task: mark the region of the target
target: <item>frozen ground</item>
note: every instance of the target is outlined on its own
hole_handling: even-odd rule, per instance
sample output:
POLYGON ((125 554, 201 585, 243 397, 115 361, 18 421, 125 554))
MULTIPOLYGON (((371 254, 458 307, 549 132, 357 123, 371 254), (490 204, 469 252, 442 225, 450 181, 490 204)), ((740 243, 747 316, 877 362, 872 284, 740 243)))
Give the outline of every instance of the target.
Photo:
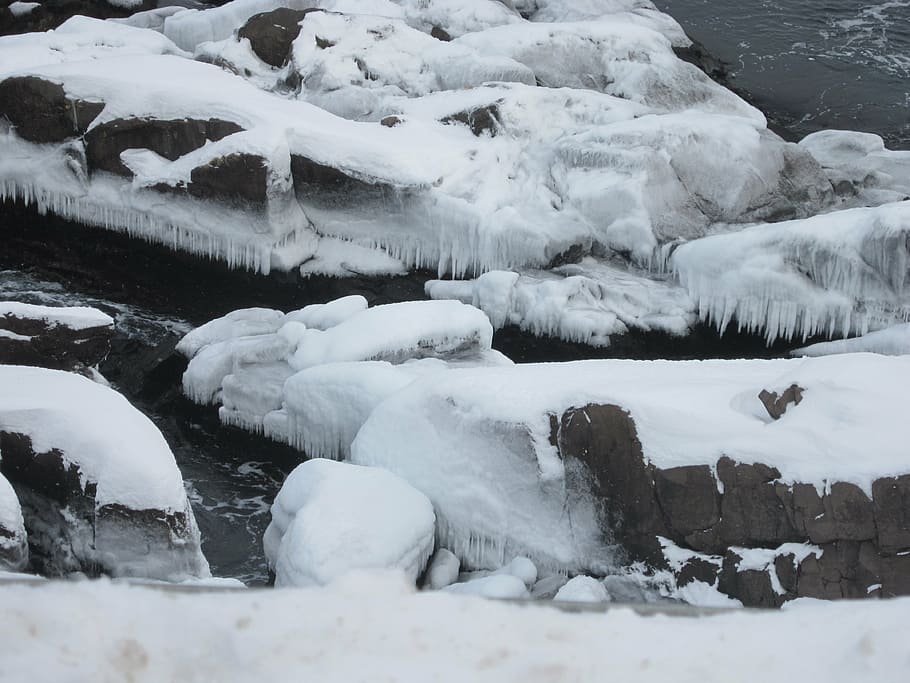
POLYGON ((764 682, 776 678, 845 682, 903 683, 910 663, 910 635, 906 621, 909 599, 855 603, 798 602, 783 612, 731 611, 702 617, 643 616, 626 607, 591 613, 563 613, 551 608, 511 605, 440 593, 416 594, 395 576, 357 575, 322 589, 189 594, 97 583, 0 586, 0 645, 4 679, 52 682, 89 678, 132 681, 294 679, 329 681, 501 681, 544 682, 619 680, 704 683, 710 681, 764 682))

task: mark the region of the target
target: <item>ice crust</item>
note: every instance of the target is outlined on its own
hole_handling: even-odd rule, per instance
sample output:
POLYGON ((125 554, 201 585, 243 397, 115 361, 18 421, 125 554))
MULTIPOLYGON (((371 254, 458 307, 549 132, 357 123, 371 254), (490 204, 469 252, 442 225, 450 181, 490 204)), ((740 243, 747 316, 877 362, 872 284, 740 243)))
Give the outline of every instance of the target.
POLYGON ((859 353, 863 352, 887 355, 910 355, 910 323, 904 323, 866 334, 855 338, 818 343, 791 351, 791 356, 819 356, 850 353, 859 353))
POLYGON ((316 458, 300 465, 287 477, 272 506, 272 520, 265 533, 264 544, 270 567, 276 574, 276 587, 322 585, 346 573, 360 569, 400 569, 413 584, 426 565, 433 551, 435 518, 432 506, 425 496, 395 475, 381 469, 363 467, 316 458))

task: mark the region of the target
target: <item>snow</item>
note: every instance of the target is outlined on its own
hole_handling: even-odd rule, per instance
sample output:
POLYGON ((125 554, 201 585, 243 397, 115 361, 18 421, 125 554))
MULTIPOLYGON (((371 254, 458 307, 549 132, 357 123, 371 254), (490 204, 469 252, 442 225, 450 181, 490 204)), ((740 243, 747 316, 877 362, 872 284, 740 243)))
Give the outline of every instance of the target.
POLYGON ((587 576, 576 576, 567 582, 556 594, 553 599, 562 602, 575 602, 586 603, 611 602, 610 596, 602 582, 594 578, 587 576))
POLYGON ((670 265, 698 305, 699 317, 714 324, 722 333, 735 319, 738 329, 764 333, 769 344, 778 338, 803 340, 818 334, 848 336, 910 320, 910 301, 907 286, 910 257, 910 203, 900 202, 879 207, 844 210, 800 220, 756 226, 738 232, 714 235, 681 245, 670 258, 670 265))
POLYGON ((239 337, 262 335, 277 332, 284 319, 284 313, 274 309, 257 307, 235 310, 221 317, 212 320, 186 334, 177 345, 176 350, 191 359, 205 346, 239 337))
POLYGON ((0 318, 8 316, 12 317, 42 321, 49 327, 63 326, 73 330, 84 330, 93 328, 104 327, 112 328, 114 324, 113 318, 97 309, 89 307, 55 307, 8 301, 0 301, 0 318))
POLYGON ((525 584, 520 578, 507 574, 492 574, 461 583, 456 583, 445 587, 443 591, 458 595, 470 595, 498 599, 519 599, 528 597, 529 593, 525 584))
POLYGON ((284 322, 295 321, 304 324, 307 328, 324 331, 336 326, 368 308, 368 301, 361 295, 349 295, 326 303, 309 305, 298 311, 288 313, 284 318, 284 322))
POLYGON ((395 475, 383 470, 315 458, 302 464, 290 474, 276 497, 272 510, 272 520, 265 533, 264 544, 270 568, 274 570, 276 586, 322 585, 354 569, 401 569, 412 583, 418 579, 433 551, 435 518, 432 506, 426 497, 395 475))
POLYGON ((550 442, 552 417, 589 404, 617 405, 631 415, 646 462, 660 468, 702 464, 713 466, 722 455, 743 463, 763 463, 779 470, 781 484, 810 483, 821 489, 835 480, 856 484, 870 496, 873 480, 910 473, 906 448, 910 427, 905 419, 905 388, 910 377, 910 358, 856 354, 797 360, 749 361, 597 361, 454 370, 420 379, 391 395, 376 407, 350 447, 352 462, 391 469, 428 496, 436 509, 438 544, 454 552, 467 568, 497 568, 515 554, 524 554, 545 570, 602 575, 614 568, 612 550, 601 534, 595 505, 586 486, 550 442), (804 400, 779 420, 771 420, 757 396, 763 389, 778 391, 794 383, 804 388, 804 400))
POLYGON ((694 683, 716 680, 756 683, 779 678, 852 683, 860 679, 894 683, 904 680, 908 664, 906 616, 910 599, 804 603, 782 612, 733 610, 697 617, 637 614, 629 607, 613 607, 602 613, 565 613, 551 607, 518 606, 438 593, 413 593, 400 579, 360 575, 320 589, 181 593, 102 582, 43 582, 35 586, 3 585, 0 596, 7 617, 0 622, 0 642, 4 643, 4 668, 12 678, 43 682, 78 678, 133 679, 137 681, 180 680, 196 670, 215 680, 288 679, 361 681, 380 680, 463 682, 602 680, 605 671, 618 680, 694 683))
POLYGON ((741 559, 736 566, 737 571, 766 571, 769 575, 772 589, 779 595, 783 595, 786 591, 781 584, 776 570, 775 561, 777 557, 789 554, 793 556, 793 566, 795 570, 804 559, 810 555, 820 558, 824 551, 820 547, 809 544, 789 543, 782 545, 776 549, 731 547, 730 550, 738 555, 741 559))
POLYGON ((97 508, 110 504, 119 504, 135 510, 155 509, 170 512, 183 512, 189 509, 181 476, 168 445, 155 425, 118 393, 79 375, 54 370, 2 365, 0 369, 0 386, 15 387, 15 391, 0 392, 0 430, 27 435, 36 454, 59 449, 65 463, 77 466, 83 488, 91 481, 97 484, 95 503, 97 508))
POLYGON ((2 329, 0 329, 0 338, 8 339, 14 341, 30 342, 33 338, 30 336, 22 335, 2 329))
POLYGON ((18 571, 24 568, 24 564, 27 559, 27 537, 21 508, 16 493, 6 478, 0 473, 0 561, 8 559, 15 560, 10 554, 15 555, 18 549, 22 549, 22 556, 18 564, 2 566, 4 570, 18 571))
POLYGON ((434 554, 427 569, 425 582, 427 587, 433 590, 439 590, 454 583, 458 580, 460 566, 460 562, 456 555, 450 551, 444 548, 438 548, 434 554))

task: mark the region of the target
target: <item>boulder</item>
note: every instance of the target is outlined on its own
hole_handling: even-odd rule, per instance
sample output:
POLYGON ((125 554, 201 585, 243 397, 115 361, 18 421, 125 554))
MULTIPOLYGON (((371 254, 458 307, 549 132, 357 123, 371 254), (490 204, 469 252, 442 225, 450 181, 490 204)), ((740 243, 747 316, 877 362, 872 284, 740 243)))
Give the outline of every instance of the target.
POLYGON ((463 111, 452 114, 440 120, 444 123, 457 123, 468 126, 474 135, 479 137, 485 133, 495 136, 499 129, 499 111, 496 104, 489 105, 470 110, 463 111))
POLYGON ((110 351, 114 320, 99 310, 81 307, 64 307, 56 308, 11 302, 0 302, 0 363, 38 366, 66 370, 95 366, 105 359, 110 351))
POLYGON ((91 123, 103 110, 104 103, 71 98, 67 96, 62 85, 32 76, 10 77, 0 82, 0 118, 6 118, 19 136, 28 141, 38 143, 60 142, 83 135, 91 123))
POLYGON ((28 562, 28 550, 27 537, 22 514, 21 506, 14 490, 5 477, 0 474, 0 571, 18 572, 24 570, 28 562))
POLYGON ((185 186, 190 195, 200 198, 233 202, 239 201, 257 205, 264 205, 267 200, 269 173, 269 165, 267 160, 260 156, 248 153, 233 153, 213 159, 207 163, 192 170, 189 183, 185 186))
POLYGON ((85 134, 86 158, 90 172, 103 171, 131 178, 134 173, 120 160, 120 154, 126 149, 148 149, 171 161, 199 148, 210 141, 216 141, 242 130, 241 126, 233 122, 213 118, 206 120, 186 118, 180 119, 156 119, 142 117, 114 119, 94 127, 85 134))
POLYGON ((324 11, 316 8, 298 10, 285 7, 280 7, 273 10, 252 16, 238 31, 238 39, 249 39, 252 51, 263 61, 276 68, 283 66, 290 59, 292 43, 300 33, 300 23, 310 13, 324 11))
POLYGON ((295 193, 300 202, 322 208, 340 208, 370 202, 385 203, 397 194, 397 190, 390 185, 380 181, 370 182, 334 167, 322 164, 300 154, 291 154, 291 170, 295 193))
POLYGON ((177 581, 211 576, 201 549, 199 532, 172 453, 157 428, 115 391, 75 374, 35 368, 0 366, 0 384, 17 386, 17 391, 0 396, 0 472, 9 479, 19 497, 29 538, 32 566, 45 575, 64 575, 74 572, 96 575, 127 576, 177 581))

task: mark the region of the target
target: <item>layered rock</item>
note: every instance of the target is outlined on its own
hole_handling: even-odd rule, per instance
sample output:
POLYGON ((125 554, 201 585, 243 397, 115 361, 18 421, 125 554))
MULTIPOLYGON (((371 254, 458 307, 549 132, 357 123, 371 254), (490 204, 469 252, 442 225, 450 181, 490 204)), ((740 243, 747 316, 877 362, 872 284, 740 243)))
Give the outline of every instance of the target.
POLYGON ((1 383, 18 389, 0 396, 0 471, 11 481, 21 502, 31 550, 32 567, 45 575, 60 575, 76 572, 138 577, 177 581, 210 576, 208 565, 201 552, 199 532, 172 454, 157 428, 115 391, 70 373, 16 366, 0 366, 1 383))
POLYGON ((37 366, 68 370, 94 367, 106 358, 110 350, 114 322, 111 317, 96 309, 84 307, 51 307, 11 302, 0 302, 0 363, 37 366))

